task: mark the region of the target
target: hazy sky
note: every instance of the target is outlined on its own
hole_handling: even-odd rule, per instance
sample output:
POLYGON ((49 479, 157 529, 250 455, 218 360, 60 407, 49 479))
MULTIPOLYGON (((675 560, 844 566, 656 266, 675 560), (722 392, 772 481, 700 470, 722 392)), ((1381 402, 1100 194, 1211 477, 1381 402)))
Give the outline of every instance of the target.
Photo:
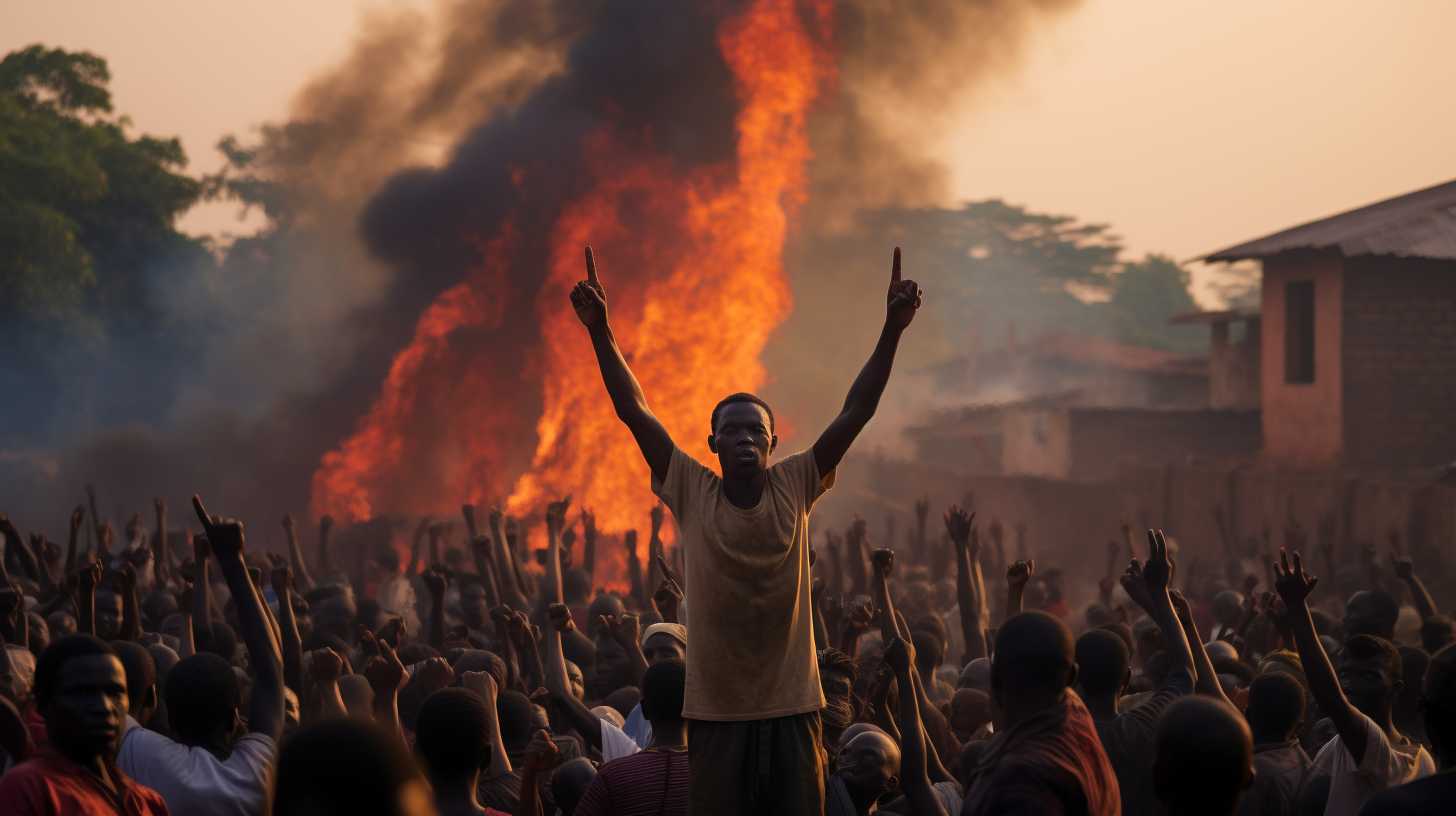
MULTIPOLYGON (((1035 36, 1022 69, 982 87, 976 100, 946 131, 943 156, 953 167, 958 197, 998 196, 1035 208, 1110 223, 1135 252, 1162 251, 1182 259, 1322 215, 1456 177, 1456 97, 1450 85, 1456 74, 1456 0, 1086 0, 1081 8, 1044 26, 1035 36)), ((358 0, 260 0, 229 4, 210 0, 5 0, 0 11, 0 50, 37 42, 100 53, 110 61, 117 107, 148 133, 181 135, 196 171, 216 169, 216 139, 285 115, 291 94, 304 80, 346 54, 360 14, 367 8, 388 5, 429 6, 426 0, 363 3, 358 0)), ((187 219, 195 231, 229 228, 228 215, 215 209, 187 219)))

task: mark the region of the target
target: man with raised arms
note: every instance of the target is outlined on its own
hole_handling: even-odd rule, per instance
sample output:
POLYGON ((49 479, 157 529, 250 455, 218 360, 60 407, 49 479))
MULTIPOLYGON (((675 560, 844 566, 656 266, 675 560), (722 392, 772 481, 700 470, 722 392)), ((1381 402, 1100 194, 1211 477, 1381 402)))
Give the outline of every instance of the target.
POLYGON ((921 305, 923 293, 914 281, 902 280, 899 248, 894 250, 884 326, 874 351, 851 387, 842 410, 809 449, 768 464, 777 444, 773 414, 766 402, 749 393, 725 396, 711 412, 708 446, 719 458, 721 477, 682 451, 657 419, 615 341, 609 321, 605 291, 598 278, 591 249, 586 250, 587 277, 571 291, 572 306, 588 330, 607 391, 619 418, 631 431, 651 471, 653 490, 675 515, 684 547, 692 645, 688 650, 684 718, 688 721, 692 814, 818 814, 823 812, 824 786, 821 764, 819 710, 823 707, 811 618, 808 518, 814 503, 833 483, 836 468, 856 437, 874 414, 889 377, 900 338, 921 305))

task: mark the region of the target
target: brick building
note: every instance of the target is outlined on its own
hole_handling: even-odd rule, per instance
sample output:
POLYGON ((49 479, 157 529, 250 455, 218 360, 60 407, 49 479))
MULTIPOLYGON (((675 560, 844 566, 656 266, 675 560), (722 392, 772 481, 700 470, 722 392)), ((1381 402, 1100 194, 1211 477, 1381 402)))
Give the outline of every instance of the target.
POLYGON ((1449 416, 1456 399, 1456 185, 1453 181, 1312 222, 1212 253, 1204 260, 1218 262, 1259 260, 1263 269, 1259 380, 1264 456, 1272 463, 1299 468, 1346 467, 1401 467, 1439 464, 1456 459, 1456 424, 1449 416))

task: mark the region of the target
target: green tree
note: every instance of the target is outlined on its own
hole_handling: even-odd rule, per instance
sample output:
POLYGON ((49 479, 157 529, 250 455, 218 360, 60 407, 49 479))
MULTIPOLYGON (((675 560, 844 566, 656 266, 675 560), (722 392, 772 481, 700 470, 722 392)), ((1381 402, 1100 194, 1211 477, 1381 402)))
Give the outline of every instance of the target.
POLYGON ((201 183, 181 173, 187 160, 177 139, 128 138, 126 119, 113 117, 107 64, 97 56, 34 45, 7 55, 0 63, 0 245, 8 249, 0 259, 0 307, 11 320, 86 317, 115 324, 156 316, 147 306, 145 275, 159 263, 196 262, 206 253, 200 243, 176 231, 174 221, 199 199, 201 183))
POLYGON ((212 260, 203 242, 180 233, 174 223, 203 194, 201 183, 183 173, 187 160, 178 140, 128 135, 129 121, 113 113, 107 63, 98 56, 35 45, 8 54, 0 62, 0 300, 1 384, 27 395, 26 404, 39 416, 48 415, 61 384, 81 366, 95 366, 103 343, 142 343, 166 331, 168 282, 207 269, 212 260), (69 373, 54 370, 61 364, 71 369, 69 373))
POLYGON ((1108 307, 1112 313, 1112 323, 1117 339, 1127 343, 1194 352, 1206 345, 1206 333, 1196 326, 1170 326, 1167 320, 1174 315, 1194 311, 1198 307, 1189 290, 1191 279, 1189 272, 1167 256, 1152 254, 1140 261, 1126 264, 1111 280, 1108 307))

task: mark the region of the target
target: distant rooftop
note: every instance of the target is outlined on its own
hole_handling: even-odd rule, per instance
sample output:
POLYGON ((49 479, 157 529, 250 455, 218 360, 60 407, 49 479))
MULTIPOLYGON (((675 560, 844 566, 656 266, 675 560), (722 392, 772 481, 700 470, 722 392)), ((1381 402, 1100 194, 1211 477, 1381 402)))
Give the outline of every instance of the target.
POLYGON ((1257 320, 1260 316, 1260 312, 1256 309, 1228 309, 1224 310, 1200 311, 1185 312, 1172 316, 1168 322, 1174 325, 1227 323, 1248 320, 1257 320))
POLYGON ((1262 258, 1298 250, 1335 250, 1347 256, 1370 254, 1456 260, 1456 180, 1392 198, 1288 229, 1203 256, 1203 261, 1233 261, 1262 258))

